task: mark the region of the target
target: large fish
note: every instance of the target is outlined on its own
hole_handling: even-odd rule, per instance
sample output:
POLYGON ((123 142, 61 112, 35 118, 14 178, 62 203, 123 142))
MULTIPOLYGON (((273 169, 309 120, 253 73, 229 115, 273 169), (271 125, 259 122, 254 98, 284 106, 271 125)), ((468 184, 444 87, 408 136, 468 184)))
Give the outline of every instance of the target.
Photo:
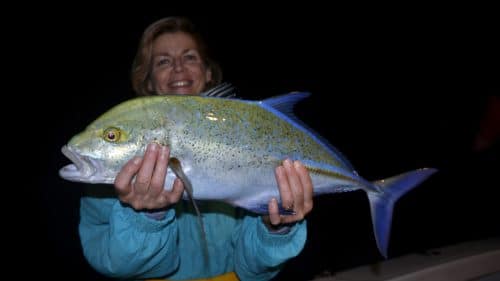
MULTIPOLYGON (((184 181, 186 188, 195 200, 218 200, 261 214, 266 214, 269 200, 274 197, 280 198, 273 170, 286 158, 302 161, 309 171, 313 182, 315 195, 352 191, 360 189, 366 191, 370 202, 373 226, 378 248, 383 256, 387 258, 387 252, 393 207, 398 198, 426 179, 437 170, 430 168, 422 168, 385 179, 371 182, 361 177, 347 160, 337 150, 318 135, 314 133, 293 116, 293 105, 310 94, 299 92, 287 94, 258 101, 213 97, 176 95, 141 97, 132 99, 119 104, 95 120, 82 132, 71 139, 61 150, 73 163, 60 169, 60 177, 71 181, 112 184, 121 167, 132 157, 143 154, 148 143, 155 142, 170 146, 172 159, 165 185, 166 190, 171 188, 176 175, 184 181)), ((188 193, 182 198, 189 199, 188 193)))

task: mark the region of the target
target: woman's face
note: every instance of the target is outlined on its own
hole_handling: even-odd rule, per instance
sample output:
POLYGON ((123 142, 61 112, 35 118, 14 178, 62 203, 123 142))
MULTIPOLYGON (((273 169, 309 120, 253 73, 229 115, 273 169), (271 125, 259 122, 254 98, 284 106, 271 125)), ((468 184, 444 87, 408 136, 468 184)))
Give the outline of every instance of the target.
POLYGON ((166 33, 157 37, 153 43, 152 58, 152 75, 148 87, 152 90, 159 94, 178 94, 195 95, 200 93, 204 90, 205 84, 211 80, 211 71, 205 66, 198 50, 198 47, 193 39, 189 34, 182 32, 177 32, 173 33, 166 33))

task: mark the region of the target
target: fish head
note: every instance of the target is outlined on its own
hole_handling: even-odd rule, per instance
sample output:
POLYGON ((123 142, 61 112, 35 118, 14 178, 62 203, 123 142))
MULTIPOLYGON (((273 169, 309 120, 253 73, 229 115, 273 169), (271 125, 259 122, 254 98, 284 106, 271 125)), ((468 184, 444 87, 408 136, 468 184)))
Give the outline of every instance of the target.
POLYGON ((135 156, 143 155, 148 143, 153 142, 164 144, 168 143, 167 130, 163 127, 164 122, 159 117, 158 110, 153 109, 150 103, 140 102, 141 98, 123 103, 106 112, 89 125, 85 130, 72 137, 68 143, 61 147, 61 151, 72 163, 60 169, 59 174, 62 178, 70 181, 90 183, 101 183, 112 184, 117 174, 127 162, 135 156))
POLYGON ((73 163, 63 167, 59 172, 60 176, 66 180, 91 183, 113 183, 117 174, 123 165, 136 154, 140 148, 139 142, 128 139, 127 130, 122 127, 110 126, 110 127, 96 130, 88 129, 72 138, 68 143, 61 148, 62 153, 73 163))

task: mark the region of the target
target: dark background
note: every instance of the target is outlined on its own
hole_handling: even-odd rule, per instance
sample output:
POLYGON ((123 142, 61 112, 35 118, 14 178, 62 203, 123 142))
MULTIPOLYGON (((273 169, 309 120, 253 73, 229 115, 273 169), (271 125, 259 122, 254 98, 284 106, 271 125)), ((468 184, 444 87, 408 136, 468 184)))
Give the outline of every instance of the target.
MULTIPOLYGON (((205 35, 214 56, 221 64, 227 81, 235 84, 243 98, 259 99, 292 91, 310 91, 312 96, 297 106, 296 114, 347 156, 361 175, 372 181, 419 167, 437 167, 440 172, 402 198, 395 206, 389 256, 393 257, 461 242, 500 236, 498 196, 498 144, 485 151, 473 151, 473 142, 489 96, 499 94, 499 45, 497 41, 499 21, 483 11, 468 10, 396 8, 397 12, 382 9, 331 7, 332 13, 325 15, 306 12, 294 15, 282 11, 264 15, 259 9, 244 16, 229 9, 227 13, 190 15, 184 10, 174 10, 165 5, 125 12, 115 9, 63 7, 61 12, 41 13, 18 18, 14 24, 29 23, 16 35, 24 39, 19 73, 23 81, 15 85, 24 92, 22 110, 33 116, 28 126, 19 125, 13 133, 29 143, 30 165, 36 173, 17 177, 22 181, 28 181, 30 187, 22 188, 28 207, 10 209, 23 216, 15 221, 14 238, 21 240, 23 257, 13 259, 29 268, 32 264, 45 263, 42 269, 24 274, 51 277, 70 277, 77 280, 105 279, 90 268, 83 257, 77 234, 79 200, 82 185, 59 179, 58 170, 69 162, 60 152, 61 146, 100 114, 119 102, 134 97, 128 75, 141 33, 153 20, 172 15, 188 15, 205 35)), ((302 253, 289 262, 277 279, 309 279, 323 272, 332 272, 381 260, 372 233, 368 201, 364 191, 316 197, 314 210, 308 217, 308 241, 302 253)))

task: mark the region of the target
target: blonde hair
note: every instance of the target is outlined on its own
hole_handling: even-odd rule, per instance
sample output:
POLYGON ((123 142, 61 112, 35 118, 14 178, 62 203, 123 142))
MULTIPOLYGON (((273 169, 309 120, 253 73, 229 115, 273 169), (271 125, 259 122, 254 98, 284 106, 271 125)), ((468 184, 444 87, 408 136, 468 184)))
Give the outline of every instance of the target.
POLYGON ((205 91, 221 83, 222 79, 222 71, 219 65, 209 57, 208 53, 207 46, 201 35, 196 29, 194 25, 189 19, 182 17, 168 17, 156 21, 149 25, 144 31, 140 40, 138 49, 132 65, 131 79, 133 88, 138 95, 155 95, 154 91, 148 89, 148 83, 151 78, 152 64, 152 48, 154 40, 161 35, 167 33, 184 32, 192 37, 196 44, 202 60, 207 70, 211 71, 212 79, 207 82, 203 91, 205 91))

